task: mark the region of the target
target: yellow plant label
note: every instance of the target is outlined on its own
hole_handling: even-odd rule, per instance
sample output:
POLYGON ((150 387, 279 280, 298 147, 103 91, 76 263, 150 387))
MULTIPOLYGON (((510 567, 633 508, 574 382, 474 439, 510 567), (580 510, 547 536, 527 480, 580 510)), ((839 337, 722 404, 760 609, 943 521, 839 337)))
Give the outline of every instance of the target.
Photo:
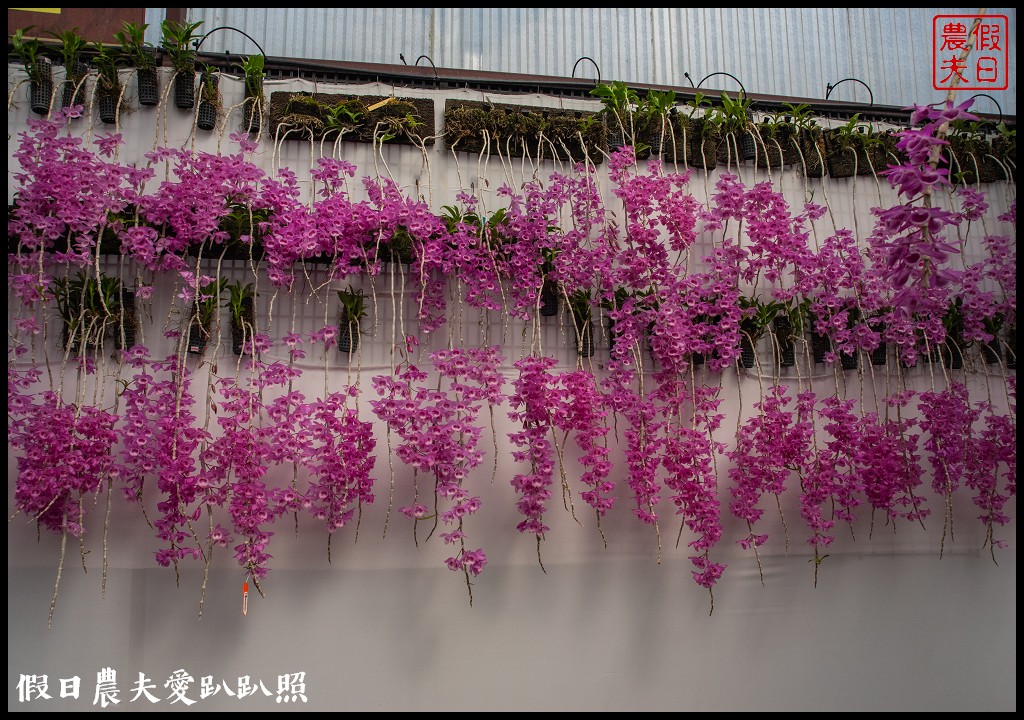
POLYGON ((396 98, 392 97, 389 97, 367 108, 367 112, 371 112, 379 108, 396 101, 396 98))

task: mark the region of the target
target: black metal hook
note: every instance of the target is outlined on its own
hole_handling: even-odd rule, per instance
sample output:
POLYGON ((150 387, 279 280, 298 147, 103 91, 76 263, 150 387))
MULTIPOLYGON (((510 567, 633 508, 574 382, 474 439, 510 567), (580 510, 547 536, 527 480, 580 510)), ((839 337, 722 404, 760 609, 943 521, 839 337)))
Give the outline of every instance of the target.
POLYGON ((579 64, 584 60, 590 61, 594 66, 597 71, 597 84, 600 85, 601 83, 601 73, 600 69, 598 65, 593 59, 588 56, 581 56, 576 62, 573 67, 571 77, 575 79, 575 73, 579 64))
POLYGON ((857 78, 849 77, 851 78, 846 78, 834 84, 829 83, 827 86, 825 99, 827 100, 832 92, 838 85, 848 81, 854 81, 859 83, 865 87, 869 94, 869 106, 873 106, 874 102, 873 97, 873 93, 870 87, 863 81, 857 78))
POLYGON ((259 51, 259 54, 266 58, 264 50, 256 40, 247 33, 237 28, 230 26, 221 26, 211 30, 204 35, 199 40, 194 42, 195 51, 198 52, 200 47, 210 35, 220 30, 232 30, 241 34, 254 43, 259 51))
POLYGON ((969 100, 979 97, 985 97, 991 100, 996 106, 998 111, 999 117, 999 124, 1003 123, 1003 113, 1001 107, 999 103, 995 98, 990 95, 982 93, 978 93, 971 96, 969 100))
POLYGON ((413 66, 418 66, 420 60, 425 59, 428 61, 433 69, 435 82, 438 80, 438 76, 436 67, 434 63, 430 57, 426 55, 422 55, 417 58, 413 66))
MULTIPOLYGON (((711 77, 718 75, 725 75, 736 81, 739 85, 743 97, 748 97, 745 88, 740 80, 736 76, 724 71, 717 71, 706 76, 695 86, 699 89, 704 82, 711 77)), ((688 72, 685 76, 689 79, 688 72)))
POLYGON ((696 87, 693 82, 692 78, 688 72, 684 72, 684 76, 689 82, 691 86, 695 88, 696 87))

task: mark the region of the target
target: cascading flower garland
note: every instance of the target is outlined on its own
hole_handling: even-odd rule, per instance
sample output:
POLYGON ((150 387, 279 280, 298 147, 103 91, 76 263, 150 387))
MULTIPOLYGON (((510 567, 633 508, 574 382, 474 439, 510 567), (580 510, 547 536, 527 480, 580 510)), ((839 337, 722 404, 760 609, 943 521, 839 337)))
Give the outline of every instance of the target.
POLYGON ((351 386, 347 391, 331 393, 325 398, 309 403, 301 403, 301 394, 295 401, 301 404, 291 410, 283 409, 281 415, 289 414, 296 427, 291 437, 307 446, 301 456, 301 464, 310 472, 310 481, 306 493, 300 497, 301 504, 318 520, 322 521, 330 537, 352 520, 357 508, 374 501, 372 472, 376 459, 374 452, 376 446, 371 423, 360 418, 355 408, 346 406, 346 401, 359 391, 351 386))
MULTIPOLYGON (((697 570, 692 571, 695 582, 710 591, 726 569, 726 565, 710 560, 710 552, 722 536, 717 476, 714 457, 724 451, 724 445, 712 441, 712 435, 719 427, 724 415, 717 413, 721 401, 718 387, 692 388, 692 395, 688 400, 692 407, 693 427, 665 424, 670 430, 665 439, 663 465, 667 473, 664 485, 675 493, 669 498, 677 508, 677 514, 681 515, 685 524, 697 537, 687 544, 696 553, 689 558, 697 570)), ((686 403, 685 399, 674 408, 681 415, 686 403)))
POLYGON ((266 577, 271 556, 266 550, 274 533, 267 528, 284 509, 276 504, 274 494, 264 479, 270 467, 270 457, 274 451, 270 442, 270 433, 264 433, 260 389, 287 381, 281 375, 289 372, 285 366, 278 364, 262 367, 258 360, 250 360, 253 375, 248 379, 223 378, 214 382, 218 396, 217 420, 221 433, 202 453, 203 470, 201 483, 208 505, 227 506, 232 529, 240 543, 234 547, 234 557, 259 590, 260 580, 266 577))
MULTIPOLYGON (((49 609, 49 622, 52 626, 65 555, 67 536, 78 537, 84 543, 87 509, 105 488, 110 492, 110 483, 116 472, 112 449, 118 440, 116 414, 100 407, 66 404, 58 393, 52 391, 32 392, 32 388, 39 380, 39 369, 32 368, 21 372, 9 366, 8 381, 8 433, 10 447, 19 453, 14 491, 17 512, 62 537, 57 576, 49 609)), ((106 552, 104 552, 104 576, 106 572, 106 552)))
POLYGON ((921 393, 919 407, 922 415, 921 428, 927 435, 923 445, 929 453, 929 462, 933 470, 932 490, 944 500, 945 505, 943 540, 953 534, 953 502, 955 493, 961 485, 967 473, 967 467, 971 464, 974 434, 973 427, 980 415, 980 410, 970 407, 966 385, 954 381, 942 391, 921 393))
POLYGON ((754 407, 759 412, 750 417, 737 433, 735 448, 728 452, 728 456, 734 463, 728 472, 731 483, 730 492, 733 498, 729 508, 735 517, 745 522, 748 533, 736 542, 744 549, 753 549, 756 557, 759 548, 768 541, 768 534, 754 532, 766 509, 759 505, 765 494, 774 495, 781 514, 781 497, 785 492, 791 475, 810 449, 807 445, 807 427, 796 429, 796 419, 787 407, 793 403, 785 386, 773 386, 754 407))
POLYGON ((886 398, 886 407, 896 410, 896 417, 883 418, 876 413, 863 413, 855 432, 865 498, 874 511, 884 511, 886 525, 901 519, 921 523, 931 513, 919 489, 924 480, 923 470, 920 464, 919 445, 920 435, 914 431, 919 422, 913 417, 905 417, 901 409, 906 407, 913 398, 913 392, 902 392, 886 398))
POLYGON ((543 521, 551 491, 556 464, 551 436, 553 429, 552 409, 563 404, 561 389, 556 386, 557 380, 548 375, 558 361, 550 357, 528 357, 515 363, 520 374, 514 383, 514 392, 510 397, 511 410, 509 416, 523 428, 509 435, 513 447, 524 448, 512 452, 513 459, 529 466, 529 472, 516 474, 512 480, 512 486, 521 497, 515 505, 524 518, 516 527, 522 533, 533 533, 537 538, 539 555, 539 543, 550 529, 543 521))
POLYGON ((431 358, 435 371, 449 383, 445 389, 432 389, 425 384, 430 375, 408 362, 398 368, 393 376, 374 376, 373 387, 382 399, 370 402, 374 412, 402 441, 394 450, 395 455, 415 471, 433 475, 433 509, 420 501, 419 488, 415 488, 412 504, 398 508, 403 515, 415 521, 432 517, 453 529, 440 534, 445 544, 455 545, 459 550, 445 561, 450 570, 464 572, 472 602, 470 575, 479 575, 488 561, 482 548, 468 549, 465 520, 480 509, 482 501, 468 490, 467 479, 484 458, 479 443, 483 428, 473 423, 486 402, 490 406, 501 404, 503 379, 497 369, 502 359, 496 346, 486 348, 456 349, 432 353, 431 358))
POLYGON ((578 369, 561 375, 561 381, 564 388, 563 402, 556 412, 555 426, 565 433, 572 432, 576 443, 581 452, 579 463, 585 469, 579 478, 581 483, 591 488, 581 493, 581 498, 596 511, 598 522, 614 506, 615 498, 612 494, 616 486, 610 479, 612 464, 609 459, 610 452, 607 443, 608 427, 606 421, 608 412, 593 375, 585 370, 578 369))
MULTIPOLYGON (((9 441, 13 448, 25 454, 18 458, 18 475, 15 490, 15 501, 20 512, 52 531, 77 537, 84 533, 88 496, 100 493, 115 469, 111 449, 118 440, 118 434, 115 430, 116 415, 100 408, 64 404, 56 393, 44 392, 34 401, 14 393, 9 396, 9 441)), ((13 379, 14 386, 23 385, 26 378, 13 379)))
POLYGON ((201 502, 204 492, 196 467, 199 448, 211 439, 209 434, 195 425, 190 374, 175 355, 159 362, 150 361, 145 347, 137 346, 127 352, 129 365, 135 369, 132 382, 122 393, 125 404, 122 459, 120 472, 126 498, 133 503, 142 503, 147 476, 156 475, 158 489, 164 499, 156 506, 161 515, 154 522, 158 538, 167 545, 156 552, 156 561, 163 566, 168 566, 188 557, 196 559, 202 556, 201 541, 194 527, 202 512, 201 502))
MULTIPOLYGON (((972 451, 973 462, 968 465, 964 484, 974 492, 973 501, 981 513, 978 518, 986 528, 986 542, 994 561, 996 548, 1006 548, 1006 543, 995 537, 996 526, 1005 526, 1011 522, 1011 517, 1006 514, 1006 504, 1016 493, 1016 427, 1009 416, 994 413, 990 403, 985 402, 978 405, 984 416, 985 426, 974 439, 972 451)), ((1010 410, 1015 412, 1015 378, 1010 378, 1011 391, 1014 403, 1010 410)))

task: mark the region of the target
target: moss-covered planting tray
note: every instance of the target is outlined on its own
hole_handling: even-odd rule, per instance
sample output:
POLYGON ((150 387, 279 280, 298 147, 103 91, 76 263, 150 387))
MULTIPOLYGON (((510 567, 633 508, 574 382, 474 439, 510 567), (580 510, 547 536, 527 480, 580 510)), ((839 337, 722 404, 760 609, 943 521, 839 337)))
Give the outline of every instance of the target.
POLYGON ((446 148, 477 155, 484 152, 509 157, 555 158, 565 161, 582 161, 586 153, 592 163, 601 163, 607 146, 607 131, 598 114, 591 112, 488 103, 479 101, 447 100, 444 114, 444 138, 446 148))
POLYGON ((271 94, 269 116, 272 136, 281 139, 311 139, 337 140, 368 143, 419 144, 432 144, 435 128, 433 99, 298 92, 276 92, 271 94))

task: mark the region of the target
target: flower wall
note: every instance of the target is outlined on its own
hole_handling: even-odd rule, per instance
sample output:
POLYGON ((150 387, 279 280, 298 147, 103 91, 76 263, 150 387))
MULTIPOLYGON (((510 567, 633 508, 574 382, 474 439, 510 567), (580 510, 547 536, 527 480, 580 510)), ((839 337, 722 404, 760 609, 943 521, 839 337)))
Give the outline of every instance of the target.
MULTIPOLYGON (((806 178, 789 168, 766 169, 731 156, 713 172, 636 156, 633 147, 553 161, 495 146, 471 155, 411 133, 403 146, 383 142, 386 127, 368 143, 282 132, 240 133, 242 88, 225 77, 225 104, 213 133, 194 130, 191 114, 162 106, 123 113, 115 127, 90 121, 91 106, 32 117, 16 90, 9 111, 9 515, 9 533, 42 534, 60 565, 48 614, 60 613, 59 584, 76 552, 103 576, 124 525, 148 539, 132 553, 171 572, 202 570, 195 596, 203 613, 208 575, 231 572, 272 597, 276 569, 294 560, 329 572, 336 553, 359 553, 359 533, 414 547, 424 564, 450 571, 471 605, 493 566, 528 558, 547 574, 560 543, 602 551, 617 544, 672 573, 686 573, 714 610, 720 582, 742 566, 766 584, 780 562, 806 565, 808 588, 829 572, 830 555, 895 544, 939 556, 964 542, 991 564, 1013 537, 1015 498, 1015 183, 955 184, 937 157, 947 121, 970 118, 965 107, 916 108, 887 169, 844 180, 806 178), (317 537, 317 558, 291 556, 293 535, 317 537)), ((433 99, 440 119, 444 93, 408 90, 409 95, 433 99)), ((337 88, 340 92, 387 96, 390 88, 337 88)), ((541 108, 551 98, 516 99, 541 108)), ((594 111, 594 102, 562 102, 594 111)))

